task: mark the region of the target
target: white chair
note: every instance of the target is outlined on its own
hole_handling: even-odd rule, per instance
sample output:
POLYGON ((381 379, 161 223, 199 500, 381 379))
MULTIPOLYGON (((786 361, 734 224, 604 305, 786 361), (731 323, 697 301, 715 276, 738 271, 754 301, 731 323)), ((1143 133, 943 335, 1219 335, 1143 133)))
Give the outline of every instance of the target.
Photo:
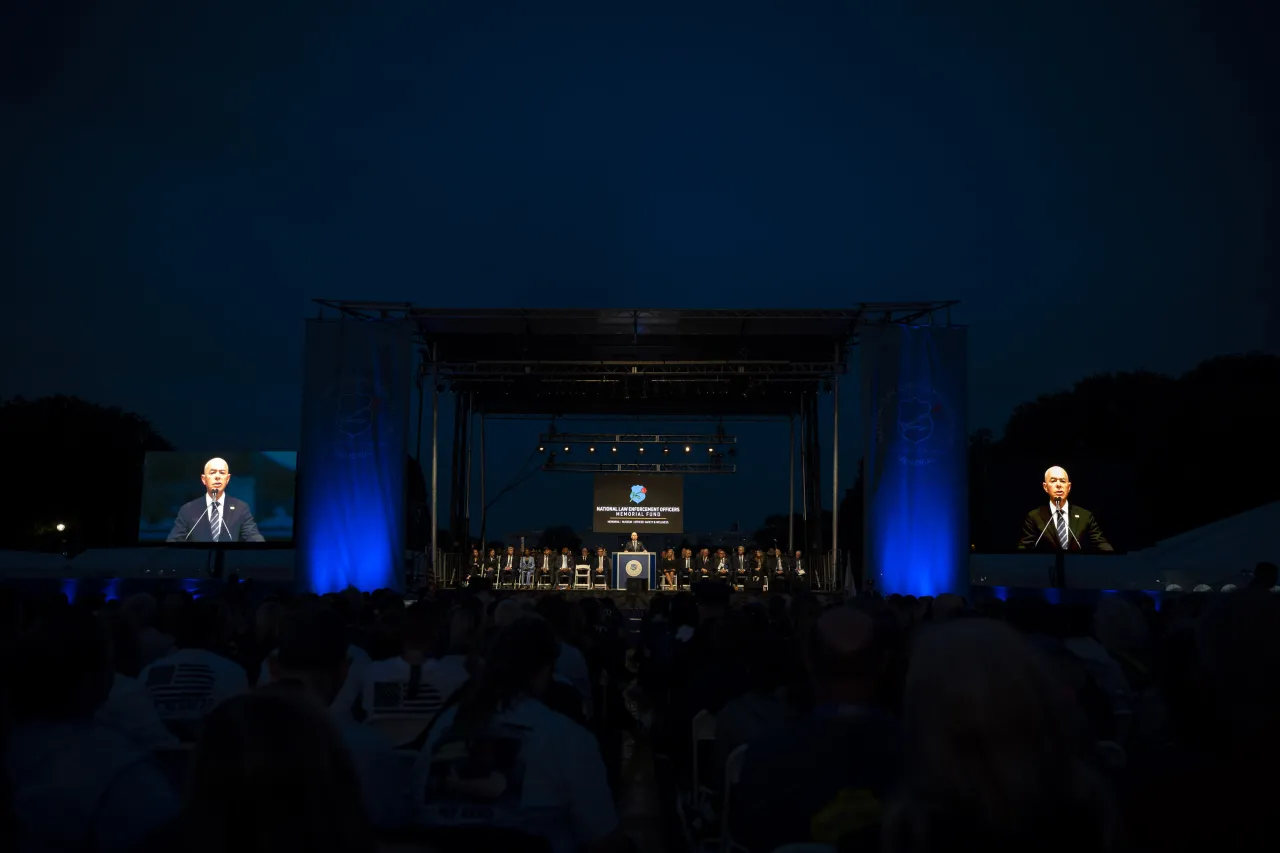
POLYGON ((591 585, 591 580, 590 578, 591 572, 589 564, 579 564, 575 566, 574 582, 573 589, 589 589, 591 585))
POLYGON ((741 744, 730 753, 726 762, 724 777, 724 787, 723 804, 720 817, 721 829, 720 849, 721 853, 745 849, 733 842, 729 831, 730 809, 733 789, 739 783, 747 749, 747 744, 741 744))

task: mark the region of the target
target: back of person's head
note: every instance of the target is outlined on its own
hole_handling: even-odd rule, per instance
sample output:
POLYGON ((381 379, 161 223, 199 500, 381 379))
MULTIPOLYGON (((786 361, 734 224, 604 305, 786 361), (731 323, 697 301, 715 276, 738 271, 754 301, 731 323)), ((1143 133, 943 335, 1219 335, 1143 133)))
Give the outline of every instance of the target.
POLYGON ((111 632, 114 672, 135 679, 142 666, 139 632, 137 625, 122 608, 101 611, 98 615, 111 632))
POLYGON ((1150 644, 1150 631, 1148 623, 1139 608, 1134 604, 1119 596, 1104 596, 1097 605, 1094 616, 1094 634, 1098 641, 1110 652, 1132 652, 1147 649, 1150 644))
POLYGON ((674 627, 697 627, 700 621, 696 602, 692 594, 686 591, 681 591, 676 594, 672 600, 670 610, 670 621, 674 627))
POLYGON ((184 817, 186 850, 213 853, 232 851, 271 853, 281 850, 330 851, 337 853, 374 850, 374 838, 364 816, 360 784, 347 749, 320 703, 296 689, 271 687, 225 701, 206 717, 192 765, 192 783, 184 817))
POLYGON ((306 605, 282 620, 278 638, 277 653, 271 661, 273 681, 299 681, 313 691, 327 705, 339 692, 346 678, 349 664, 345 622, 339 614, 326 606, 306 605))
POLYGON ((206 597, 195 601, 186 607, 175 633, 175 641, 179 648, 190 649, 218 650, 226 640, 229 627, 228 613, 224 604, 206 597))
POLYGON ((1110 823, 1098 784, 1079 758, 1081 747, 1063 688, 1043 655, 1010 625, 986 619, 964 619, 927 627, 916 640, 906 684, 903 709, 908 739, 907 787, 887 824, 886 845, 890 850, 929 849, 943 846, 997 849, 1005 845, 1059 849, 1103 849, 1110 841, 1110 823))
POLYGON ((538 602, 536 609, 537 614, 543 618, 561 640, 566 641, 572 636, 575 614, 573 605, 562 595, 551 595, 543 598, 538 602))
POLYGON ((1278 568, 1276 564, 1269 562, 1261 562, 1256 565, 1250 586, 1266 590, 1270 590, 1277 585, 1278 575, 1278 568))
POLYGON ((19 721, 83 721, 90 720, 109 695, 113 680, 111 634, 100 618, 81 608, 68 607, 53 611, 21 633, 14 652, 11 701, 14 718, 19 721))
POLYGON ((459 703, 456 725, 465 729, 482 727, 492 716, 501 713, 523 694, 539 699, 548 686, 559 651, 559 640, 548 622, 539 616, 526 616, 495 632, 487 646, 483 664, 477 677, 473 679, 459 703))
POLYGON ((484 604, 476 595, 462 595, 449 611, 448 622, 448 650, 450 654, 463 654, 471 652, 478 639, 484 617, 484 604))
POLYGON ((511 624, 525 615, 525 609, 520 602, 513 599, 506 599, 499 603, 493 614, 493 626, 499 630, 511 624))
POLYGON ((134 623, 139 630, 152 626, 157 618, 159 607, 157 600, 151 594, 143 592, 131 595, 121 604, 121 609, 134 623))
POLYGON ((1276 745, 1276 733, 1280 726, 1280 597, 1265 590, 1242 590, 1230 595, 1218 596, 1205 613, 1198 626, 1198 647, 1204 685, 1209 690, 1213 721, 1213 735, 1223 746, 1256 759, 1264 755, 1274 760, 1280 750, 1276 745))
POLYGON ((885 657, 878 643, 875 618, 859 609, 844 605, 831 608, 820 615, 806 638, 806 662, 820 701, 832 701, 846 703, 869 702, 874 698, 879 679, 884 670, 885 657))

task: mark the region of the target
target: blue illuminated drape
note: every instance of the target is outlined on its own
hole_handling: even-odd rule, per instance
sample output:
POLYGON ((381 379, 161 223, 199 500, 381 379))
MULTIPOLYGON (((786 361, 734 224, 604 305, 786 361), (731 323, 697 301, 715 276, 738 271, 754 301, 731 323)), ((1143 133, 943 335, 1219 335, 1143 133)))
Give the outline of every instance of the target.
POLYGON ((966 330, 960 326, 890 326, 870 328, 861 338, 863 410, 869 416, 864 460, 865 505, 864 570, 885 594, 936 595, 947 592, 967 594, 969 586, 967 392, 966 330))
POLYGON ((407 442, 412 364, 412 325, 405 321, 363 321, 345 320, 309 320, 306 331, 302 437, 298 463, 298 511, 296 524, 297 582, 302 589, 322 594, 352 586, 362 590, 400 587, 403 562, 407 442))

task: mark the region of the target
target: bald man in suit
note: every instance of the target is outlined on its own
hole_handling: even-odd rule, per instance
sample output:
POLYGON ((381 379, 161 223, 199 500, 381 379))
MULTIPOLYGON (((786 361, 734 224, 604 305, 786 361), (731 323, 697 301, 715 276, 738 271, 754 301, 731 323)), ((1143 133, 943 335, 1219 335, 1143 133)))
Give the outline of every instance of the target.
POLYGON ((1018 551, 1114 552, 1114 548, 1105 538, 1094 515, 1082 507, 1068 503, 1071 486, 1069 475, 1061 466, 1053 466, 1046 470, 1042 486, 1049 499, 1048 504, 1028 513, 1024 519, 1018 551))
POLYGON ((230 478, 229 468, 225 459, 215 458, 208 461, 201 476, 201 481, 205 488, 205 495, 183 505, 178 513, 173 527, 166 542, 264 542, 248 503, 225 494, 230 478))

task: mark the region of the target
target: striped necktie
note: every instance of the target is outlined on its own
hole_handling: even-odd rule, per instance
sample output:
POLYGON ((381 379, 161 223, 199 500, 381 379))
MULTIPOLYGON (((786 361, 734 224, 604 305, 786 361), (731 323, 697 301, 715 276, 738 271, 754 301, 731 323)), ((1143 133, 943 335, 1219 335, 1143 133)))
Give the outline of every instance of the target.
POLYGON ((1066 519, 1064 510, 1058 508, 1057 513, 1057 533, 1062 549, 1066 551, 1069 547, 1069 537, 1066 519))
POLYGON ((210 519, 212 534, 212 541, 216 542, 219 541, 221 532, 221 519, 219 501, 213 501, 210 506, 210 519))

